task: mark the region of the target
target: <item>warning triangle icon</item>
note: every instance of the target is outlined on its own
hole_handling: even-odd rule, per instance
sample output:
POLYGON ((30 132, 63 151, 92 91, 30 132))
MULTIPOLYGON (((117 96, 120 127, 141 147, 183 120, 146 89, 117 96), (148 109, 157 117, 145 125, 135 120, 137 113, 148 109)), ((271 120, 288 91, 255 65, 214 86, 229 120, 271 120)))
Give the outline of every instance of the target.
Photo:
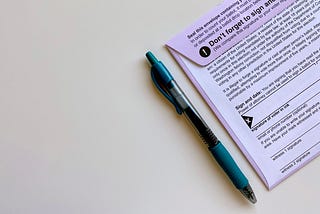
POLYGON ((253 121, 253 117, 247 116, 242 115, 241 117, 242 117, 250 129, 251 129, 253 121))

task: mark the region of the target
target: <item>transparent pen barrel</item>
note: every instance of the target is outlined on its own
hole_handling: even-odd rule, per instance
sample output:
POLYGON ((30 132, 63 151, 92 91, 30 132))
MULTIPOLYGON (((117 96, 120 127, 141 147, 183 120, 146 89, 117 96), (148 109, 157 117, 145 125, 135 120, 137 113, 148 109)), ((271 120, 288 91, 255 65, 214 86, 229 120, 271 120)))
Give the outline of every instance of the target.
POLYGON ((183 92, 180 88, 176 83, 175 81, 171 81, 170 85, 171 87, 169 91, 171 95, 174 99, 176 103, 181 109, 183 113, 198 133, 202 140, 210 147, 210 146, 214 146, 218 143, 218 139, 217 138, 208 126, 201 117, 199 113, 196 110, 183 92))
POLYGON ((186 96, 177 83, 173 80, 168 84, 168 91, 173 98, 175 102, 182 111, 184 111, 186 108, 191 107, 194 109, 191 103, 186 96))

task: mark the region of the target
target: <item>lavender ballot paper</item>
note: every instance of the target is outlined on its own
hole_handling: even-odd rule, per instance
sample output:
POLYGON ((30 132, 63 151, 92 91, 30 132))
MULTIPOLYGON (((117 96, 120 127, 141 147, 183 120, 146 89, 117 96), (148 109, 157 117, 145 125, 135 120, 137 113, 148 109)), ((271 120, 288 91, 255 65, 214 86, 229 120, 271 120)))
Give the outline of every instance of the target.
POLYGON ((319 155, 320 147, 320 2, 316 0, 226 0, 166 44, 172 54, 228 131, 241 150, 255 169, 268 188, 271 189, 280 182, 319 155))

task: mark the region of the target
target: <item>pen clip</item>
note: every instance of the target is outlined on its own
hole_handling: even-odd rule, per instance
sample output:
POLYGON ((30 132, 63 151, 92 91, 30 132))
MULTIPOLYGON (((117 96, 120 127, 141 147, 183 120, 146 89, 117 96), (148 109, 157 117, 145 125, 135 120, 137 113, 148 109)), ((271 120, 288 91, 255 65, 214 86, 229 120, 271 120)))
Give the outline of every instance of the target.
POLYGON ((172 96, 166 91, 158 81, 158 79, 155 74, 156 71, 152 68, 151 69, 151 77, 153 82, 159 91, 173 104, 178 114, 181 115, 183 111, 181 109, 174 100, 172 96))

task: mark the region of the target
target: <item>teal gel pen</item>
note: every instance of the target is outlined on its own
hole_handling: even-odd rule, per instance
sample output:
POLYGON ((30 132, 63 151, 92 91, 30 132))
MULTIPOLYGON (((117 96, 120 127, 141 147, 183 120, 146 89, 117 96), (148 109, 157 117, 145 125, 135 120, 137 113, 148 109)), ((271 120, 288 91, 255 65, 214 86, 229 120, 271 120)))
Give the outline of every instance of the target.
POLYGON ((253 203, 257 201, 254 193, 248 181, 248 180, 239 168, 233 159, 230 154, 223 145, 217 138, 208 126, 204 121, 175 81, 170 73, 167 69, 162 62, 158 61, 156 57, 150 52, 146 52, 146 56, 151 65, 151 76, 153 81, 155 85, 158 89, 175 107, 178 114, 184 114, 191 123, 202 139, 208 147, 208 149, 221 167, 223 169, 234 185, 247 199, 253 203))

